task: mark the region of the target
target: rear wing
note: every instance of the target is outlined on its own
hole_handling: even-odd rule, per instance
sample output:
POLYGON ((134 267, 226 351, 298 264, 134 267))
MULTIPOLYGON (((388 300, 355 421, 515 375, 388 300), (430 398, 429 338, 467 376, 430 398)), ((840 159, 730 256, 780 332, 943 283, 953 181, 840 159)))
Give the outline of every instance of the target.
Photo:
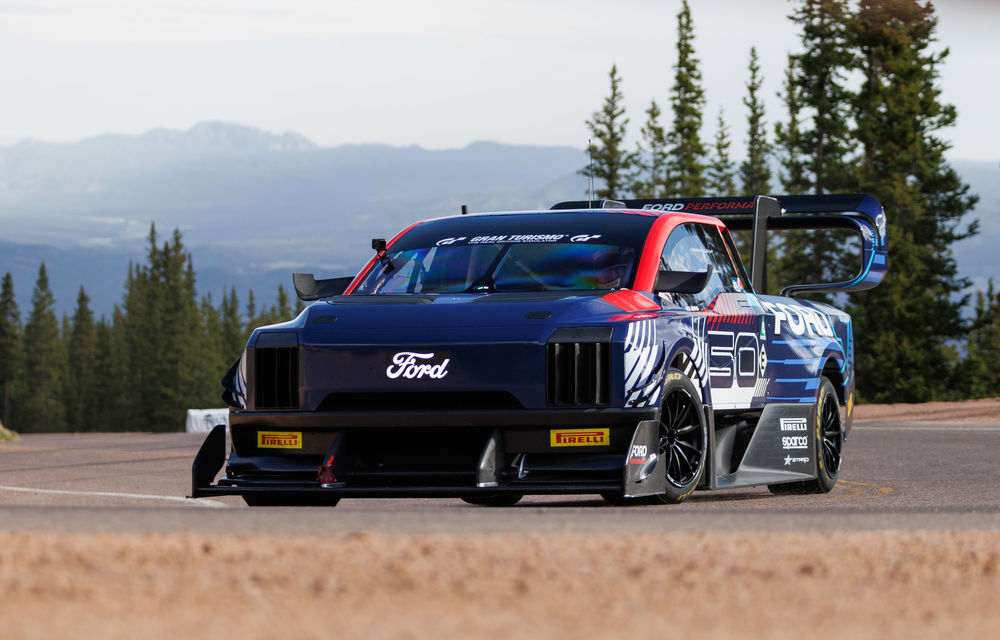
MULTIPOLYGON (((781 296, 812 291, 833 292, 851 292, 873 288, 881 282, 887 269, 887 254, 886 217, 882 206, 874 197, 864 194, 831 194, 827 195, 798 195, 701 198, 639 199, 614 202, 615 207, 652 211, 696 213, 719 217, 731 230, 752 230, 751 281, 757 291, 767 291, 765 283, 768 230, 848 229, 857 233, 861 242, 861 270, 853 279, 832 283, 790 285, 781 290, 781 296)), ((585 200, 556 203, 551 210, 590 209, 593 203, 585 200)))

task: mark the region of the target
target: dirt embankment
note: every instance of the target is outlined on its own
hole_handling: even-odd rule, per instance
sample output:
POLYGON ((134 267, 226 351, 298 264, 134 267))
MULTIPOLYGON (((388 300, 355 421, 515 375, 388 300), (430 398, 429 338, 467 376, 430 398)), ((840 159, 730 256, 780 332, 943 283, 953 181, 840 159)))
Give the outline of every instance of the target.
POLYGON ((481 637, 611 638, 657 636, 784 638, 819 637, 886 638, 1000 637, 1000 532, 931 533, 866 532, 862 533, 640 533, 632 535, 486 535, 467 538, 440 535, 402 536, 360 534, 320 538, 292 538, 183 535, 73 535, 0 533, 0 616, 5 640, 66 637, 170 639, 181 638, 458 638, 481 637))
POLYGON ((856 405, 854 411, 854 421, 932 422, 945 423, 955 422, 968 423, 1000 423, 1000 397, 956 402, 933 402, 914 404, 880 404, 856 405))

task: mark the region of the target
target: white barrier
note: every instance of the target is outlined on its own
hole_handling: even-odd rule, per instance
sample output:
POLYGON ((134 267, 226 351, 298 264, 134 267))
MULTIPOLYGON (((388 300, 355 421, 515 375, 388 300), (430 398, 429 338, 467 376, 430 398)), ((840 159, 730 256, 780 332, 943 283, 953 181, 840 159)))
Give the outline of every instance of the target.
POLYGON ((186 424, 186 433, 208 433, 215 426, 219 424, 228 424, 229 416, 229 408, 221 409, 189 409, 187 413, 186 424))

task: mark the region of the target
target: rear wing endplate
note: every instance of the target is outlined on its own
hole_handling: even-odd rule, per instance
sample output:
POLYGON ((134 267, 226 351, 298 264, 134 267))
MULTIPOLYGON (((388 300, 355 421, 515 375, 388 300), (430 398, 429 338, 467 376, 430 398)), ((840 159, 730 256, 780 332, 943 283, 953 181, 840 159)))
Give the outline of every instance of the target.
MULTIPOLYGON (((751 283, 758 292, 765 292, 767 230, 847 229, 856 232, 861 242, 861 271, 853 278, 843 282, 790 285, 781 290, 781 296, 812 291, 833 292, 851 292, 873 288, 881 282, 887 269, 887 252, 886 217, 882 206, 874 197, 864 194, 830 194, 826 195, 794 195, 705 198, 638 199, 622 201, 623 208, 660 212, 685 212, 716 216, 731 230, 752 230, 751 283)), ((551 209, 556 210, 592 208, 588 200, 556 203, 551 209)))

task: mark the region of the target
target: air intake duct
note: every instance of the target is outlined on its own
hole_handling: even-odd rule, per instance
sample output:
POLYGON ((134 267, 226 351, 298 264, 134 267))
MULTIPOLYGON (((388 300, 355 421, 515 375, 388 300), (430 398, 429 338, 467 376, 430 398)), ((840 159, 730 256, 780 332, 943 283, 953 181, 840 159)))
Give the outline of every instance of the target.
POLYGON ((297 334, 290 332, 264 332, 259 335, 256 345, 252 350, 254 361, 254 407, 258 410, 286 410, 299 408, 298 378, 299 362, 297 340, 297 334))
POLYGON ((546 366, 547 404, 559 407, 576 406, 587 407, 610 405, 610 360, 612 327, 558 328, 547 341, 546 366))

